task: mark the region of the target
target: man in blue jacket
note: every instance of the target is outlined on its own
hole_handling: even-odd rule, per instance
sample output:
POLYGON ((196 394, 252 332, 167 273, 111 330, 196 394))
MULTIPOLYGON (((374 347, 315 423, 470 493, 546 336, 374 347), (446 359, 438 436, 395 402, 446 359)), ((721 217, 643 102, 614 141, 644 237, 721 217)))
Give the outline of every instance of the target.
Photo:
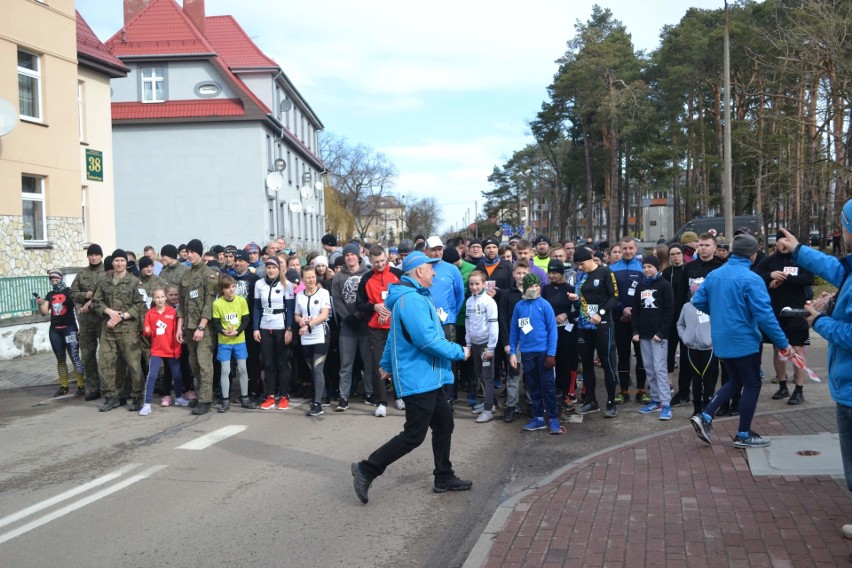
POLYGON ((618 376, 621 392, 615 396, 615 404, 629 402, 630 396, 629 389, 631 381, 631 350, 635 351, 636 365, 636 402, 644 405, 651 401, 650 396, 645 392, 646 376, 640 349, 632 340, 632 312, 637 302, 636 290, 643 276, 643 264, 636 257, 638 246, 636 239, 630 236, 626 236, 621 239, 620 246, 622 254, 622 259, 611 264, 609 268, 615 276, 620 304, 613 315, 615 344, 618 358, 618 376))
MULTIPOLYGON (((812 307, 806 307, 812 314, 808 319, 814 330, 828 341, 828 380, 831 394, 836 403, 836 413, 843 465, 848 489, 852 492, 852 287, 849 277, 852 272, 852 255, 839 259, 812 249, 799 243, 796 238, 785 229, 780 229, 786 236, 776 242, 776 250, 783 253, 793 252, 793 260, 838 288, 834 301, 834 306, 830 313, 820 313, 817 309, 825 309, 825 298, 817 299, 812 307)), ((841 222, 844 242, 847 250, 852 250, 852 200, 848 200, 841 211, 841 222)), ((843 534, 852 534, 852 525, 845 525, 843 534)))
POLYGON ((468 490, 472 487, 472 481, 459 479, 454 473, 449 457, 454 423, 451 409, 442 387, 453 383, 452 362, 469 358, 469 349, 447 340, 429 290, 435 276, 433 265, 441 259, 429 258, 421 252, 413 252, 404 259, 402 267, 404 275, 399 284, 390 284, 385 305, 391 312, 391 327, 379 369, 384 379, 392 378, 398 394, 405 402, 406 419, 403 431, 371 454, 368 459, 351 464, 355 492, 362 503, 368 503, 368 491, 374 479, 382 474, 388 466, 416 448, 424 441, 428 429, 432 428, 432 443, 435 467, 433 490, 437 493, 468 490))
POLYGON ((735 236, 731 249, 732 256, 726 264, 708 274, 704 282, 693 297, 692 303, 698 310, 709 314, 712 322, 711 336, 715 353, 727 368, 729 379, 710 401, 703 413, 692 417, 691 421, 700 439, 711 444, 711 424, 716 411, 741 390, 739 430, 733 442, 736 448, 765 447, 771 443, 750 429, 761 387, 760 360, 761 329, 786 358, 792 356, 793 352, 773 313, 769 296, 764 281, 750 269, 759 249, 759 244, 754 237, 744 234, 735 236))

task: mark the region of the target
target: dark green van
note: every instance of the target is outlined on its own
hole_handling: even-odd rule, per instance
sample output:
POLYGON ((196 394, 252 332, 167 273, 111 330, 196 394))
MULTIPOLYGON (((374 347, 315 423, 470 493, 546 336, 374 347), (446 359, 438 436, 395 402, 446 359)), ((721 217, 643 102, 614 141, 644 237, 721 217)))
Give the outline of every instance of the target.
MULTIPOLYGON (((685 232, 691 231, 700 236, 702 233, 715 231, 717 236, 725 234, 725 217, 721 216, 715 217, 704 217, 692 219, 677 231, 672 239, 668 241, 668 245, 674 242, 680 242, 681 235, 685 232)), ((764 247, 766 243, 765 234, 765 226, 761 215, 744 215, 734 217, 733 227, 734 231, 742 227, 747 227, 750 234, 758 239, 764 247)), ((729 236, 725 235, 729 243, 733 235, 729 236)))

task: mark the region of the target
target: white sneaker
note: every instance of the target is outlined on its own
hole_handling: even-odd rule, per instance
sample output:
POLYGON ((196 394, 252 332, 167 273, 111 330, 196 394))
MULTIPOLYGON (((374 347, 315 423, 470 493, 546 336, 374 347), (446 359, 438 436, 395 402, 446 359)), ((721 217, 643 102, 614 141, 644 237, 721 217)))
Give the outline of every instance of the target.
POLYGON ((406 407, 404 401, 400 398, 395 400, 395 403, 398 410, 405 410, 406 407))
POLYGON ((475 414, 480 414, 484 412, 485 410, 485 406, 484 402, 478 404, 472 409, 472 413, 475 414))
POLYGON ((189 400, 183 397, 179 397, 174 400, 174 404, 181 407, 187 407, 189 404, 189 400))
POLYGON ((139 413, 140 416, 146 416, 150 414, 152 410, 151 405, 152 404, 144 404, 140 410, 139 413))
POLYGON ((374 413, 375 417, 386 417, 386 406, 383 404, 378 404, 374 413))
POLYGON ((844 525, 843 525, 841 530, 844 537, 848 539, 852 539, 852 524, 846 524, 844 525))
POLYGON ((493 414, 490 410, 485 410, 480 413, 476 420, 477 423, 485 423, 491 421, 493 418, 493 414))

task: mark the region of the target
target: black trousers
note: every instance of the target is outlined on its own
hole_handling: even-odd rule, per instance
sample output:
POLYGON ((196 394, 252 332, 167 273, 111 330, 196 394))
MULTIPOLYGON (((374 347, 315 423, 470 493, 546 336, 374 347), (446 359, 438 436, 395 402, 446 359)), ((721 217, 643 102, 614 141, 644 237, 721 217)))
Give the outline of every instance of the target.
POLYGON ((712 349, 708 350, 696 350, 685 347, 681 359, 681 366, 689 371, 692 387, 694 413, 702 412, 715 393, 715 388, 719 370, 719 362, 712 349))
POLYGON ((630 382, 631 354, 631 349, 635 352, 636 358, 636 382, 637 390, 644 390, 646 382, 646 376, 640 351, 639 344, 632 341, 632 328, 630 323, 614 322, 614 330, 615 342, 618 359, 618 374, 621 390, 625 391, 629 390, 630 382))
POLYGON ((374 478, 382 475, 388 466, 421 445, 425 439, 428 429, 432 429, 432 446, 435 466, 433 473, 436 483, 442 483, 453 477, 454 473, 450 459, 451 438, 454 427, 452 411, 443 390, 439 389, 414 395, 404 396, 406 419, 403 431, 376 450, 364 461, 360 463, 362 470, 367 477, 374 478))
POLYGON ((607 395, 607 407, 613 406, 614 402, 617 379, 615 373, 615 350, 613 344, 613 332, 611 324, 599 324, 596 329, 578 329, 578 345, 583 366, 584 383, 586 391, 584 399, 586 403, 597 402, 596 391, 596 374, 594 360, 596 352, 601 363, 607 395))
POLYGON ((290 370, 288 362, 289 346, 284 343, 285 330, 271 330, 260 328, 261 338, 260 342, 264 365, 264 377, 265 395, 270 396, 288 396, 289 390, 290 370))

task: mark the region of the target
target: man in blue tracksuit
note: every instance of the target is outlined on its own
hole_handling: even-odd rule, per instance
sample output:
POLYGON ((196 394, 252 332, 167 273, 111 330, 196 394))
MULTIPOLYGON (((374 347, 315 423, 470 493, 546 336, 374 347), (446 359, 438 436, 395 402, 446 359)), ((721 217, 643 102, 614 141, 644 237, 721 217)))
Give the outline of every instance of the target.
POLYGON ((608 267, 615 276, 620 304, 613 313, 615 346, 618 358, 617 369, 621 392, 616 395, 615 404, 621 404, 630 400, 629 390, 631 379, 631 350, 635 351, 636 363, 636 403, 648 404, 651 398, 645 391, 646 375, 640 350, 637 343, 632 342, 632 325, 633 309, 637 302, 636 290, 643 277, 643 265, 636 257, 638 246, 636 239, 626 235, 620 242, 622 258, 608 267))
POLYGON ((517 353, 521 352, 526 385, 532 401, 533 419, 523 427, 525 431, 541 430, 546 428, 544 413, 546 409, 549 420, 550 434, 562 434, 558 416, 558 408, 555 391, 555 373, 557 341, 557 329, 554 311, 550 303, 540 297, 541 289, 539 276, 528 273, 523 280, 523 299, 515 305, 509 326, 510 332, 509 346, 510 364, 513 368, 518 368, 517 353))
MULTIPOLYGON (((786 237, 776 242, 776 250, 783 253, 792 252, 794 261, 837 287, 838 291, 834 299, 834 307, 830 314, 822 314, 816 309, 825 309, 826 298, 817 299, 809 310, 811 314, 810 321, 814 330, 828 341, 828 380, 831 394, 836 403, 836 413, 843 465, 848 489, 852 492, 852 285, 849 276, 852 272, 852 255, 837 259, 798 243, 797 239, 783 228, 786 237)), ((852 250, 852 200, 848 200, 841 211, 841 222, 846 250, 852 250)), ((852 526, 845 525, 844 534, 848 530, 852 534, 852 526)))
POLYGON ((388 466, 416 448, 424 441, 428 429, 432 428, 432 444, 435 467, 433 490, 438 493, 467 490, 472 487, 472 481, 460 479, 455 475, 449 457, 454 423, 451 409, 442 387, 453 383, 452 362, 469 358, 469 349, 446 339, 441 322, 429 290, 435 276, 433 265, 440 259, 429 258, 419 251, 408 254, 402 264, 403 276, 399 283, 389 285, 385 306, 391 311, 391 327, 380 364, 382 379, 392 378, 397 393, 405 402, 406 419, 403 431, 371 454, 368 459, 351 465, 356 494, 363 504, 368 502, 368 491, 372 481, 383 473, 388 466))
POLYGON ((760 346, 763 332, 784 356, 791 357, 793 352, 773 313, 769 296, 764 281, 750 269, 759 249, 758 241, 748 234, 735 236, 731 249, 731 257, 726 264, 710 273, 693 297, 692 303, 698 310, 709 314, 712 322, 711 335, 715 353, 728 370, 729 380, 712 398, 703 413, 692 417, 691 421, 700 439, 711 444, 711 422, 717 410, 741 390, 739 429, 733 444, 737 448, 765 447, 771 444, 750 429, 761 387, 760 372, 760 346))

